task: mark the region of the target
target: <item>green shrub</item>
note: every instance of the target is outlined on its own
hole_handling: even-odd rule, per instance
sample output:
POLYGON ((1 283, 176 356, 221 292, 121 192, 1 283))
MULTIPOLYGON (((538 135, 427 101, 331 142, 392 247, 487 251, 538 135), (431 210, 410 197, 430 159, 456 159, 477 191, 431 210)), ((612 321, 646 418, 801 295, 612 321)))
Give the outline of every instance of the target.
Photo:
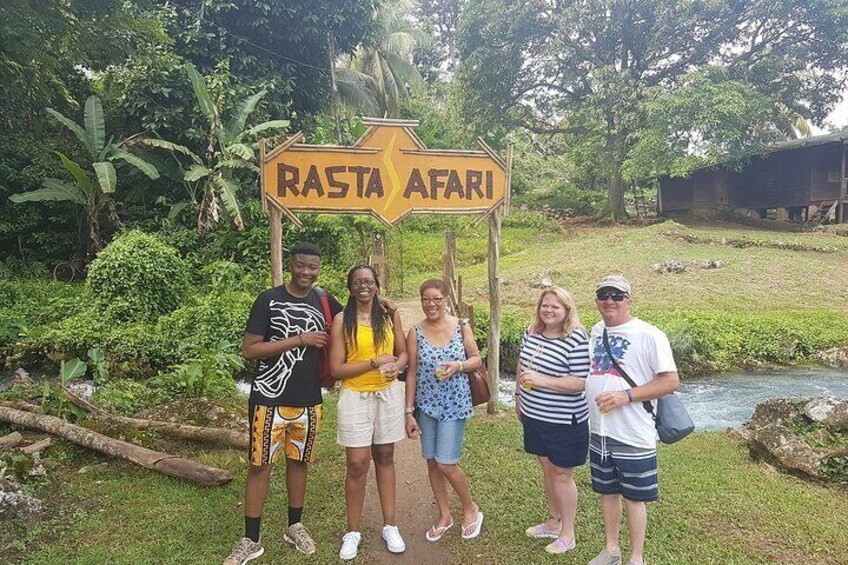
POLYGON ((166 245, 157 238, 138 231, 130 231, 121 235, 102 251, 89 268, 88 283, 93 297, 105 305, 115 304, 109 313, 115 320, 152 320, 161 315, 176 310, 185 296, 188 285, 187 266, 174 249, 166 245))
POLYGON ((221 343, 215 352, 208 353, 198 358, 192 359, 180 364, 173 366, 170 372, 161 374, 151 380, 151 384, 158 388, 163 396, 169 401, 181 398, 231 398, 237 394, 233 373, 244 370, 244 365, 241 358, 235 351, 235 343, 221 343))
MULTIPOLYGON (((529 326, 530 320, 522 318, 511 312, 502 312, 500 328, 500 368, 501 372, 513 373, 517 365, 521 341, 524 333, 529 326)), ((487 349, 489 329, 489 310, 477 307, 475 311, 475 323, 474 334, 477 345, 485 359, 487 349)))
POLYGON ((221 342, 240 342, 251 307, 256 296, 242 292, 222 292, 199 297, 172 313, 161 318, 156 325, 155 332, 159 337, 163 351, 167 352, 166 356, 174 360, 196 357, 210 351, 216 350, 221 342))
POLYGON ((130 415, 160 404, 164 398, 160 392, 152 389, 144 382, 128 379, 116 379, 97 389, 92 400, 108 411, 122 415, 130 415))
POLYGON ((679 369, 684 376, 701 373, 719 372, 763 364, 781 365, 803 360, 817 352, 834 346, 848 343, 848 320, 844 315, 820 311, 752 313, 688 311, 667 312, 639 311, 638 316, 664 330, 669 336, 679 369))

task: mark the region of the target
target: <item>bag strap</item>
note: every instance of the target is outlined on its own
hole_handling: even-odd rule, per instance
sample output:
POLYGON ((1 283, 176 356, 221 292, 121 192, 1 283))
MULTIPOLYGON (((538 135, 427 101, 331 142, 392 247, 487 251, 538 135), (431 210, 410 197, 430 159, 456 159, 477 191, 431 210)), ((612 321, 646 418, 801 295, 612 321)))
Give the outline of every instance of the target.
POLYGON ((323 311, 325 318, 327 329, 328 331, 332 326, 333 322, 333 318, 330 307, 329 301, 329 297, 328 293, 322 290, 318 290, 320 301, 322 305, 323 311))
MULTIPOLYGON (((616 368, 620 374, 631 387, 635 388, 637 385, 619 364, 611 351, 608 338, 607 329, 604 327, 603 334, 603 345, 612 363, 616 368)), ((656 417, 654 413, 653 405, 648 401, 643 401, 642 404, 644 408, 655 421, 656 417)))

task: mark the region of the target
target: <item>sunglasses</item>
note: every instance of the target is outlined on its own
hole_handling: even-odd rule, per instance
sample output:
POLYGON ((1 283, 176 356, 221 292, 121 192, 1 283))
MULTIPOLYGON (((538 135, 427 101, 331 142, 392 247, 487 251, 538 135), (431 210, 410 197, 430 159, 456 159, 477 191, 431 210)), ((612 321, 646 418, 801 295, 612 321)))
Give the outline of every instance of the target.
POLYGON ((597 292, 596 295, 597 300, 602 301, 606 301, 609 297, 615 302, 620 302, 624 300, 628 295, 622 292, 597 292))

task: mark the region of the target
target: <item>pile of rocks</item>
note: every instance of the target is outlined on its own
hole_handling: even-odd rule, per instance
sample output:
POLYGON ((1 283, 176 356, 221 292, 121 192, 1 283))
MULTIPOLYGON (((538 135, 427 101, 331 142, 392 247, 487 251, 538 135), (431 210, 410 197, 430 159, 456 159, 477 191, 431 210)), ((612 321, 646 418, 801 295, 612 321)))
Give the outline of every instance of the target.
POLYGON ((848 401, 830 396, 810 399, 773 399, 760 403, 751 419, 747 422, 742 432, 752 456, 769 460, 781 468, 792 473, 805 475, 823 481, 848 479, 848 477, 835 477, 828 473, 824 464, 830 458, 848 458, 848 448, 844 447, 845 432, 848 428, 848 401))

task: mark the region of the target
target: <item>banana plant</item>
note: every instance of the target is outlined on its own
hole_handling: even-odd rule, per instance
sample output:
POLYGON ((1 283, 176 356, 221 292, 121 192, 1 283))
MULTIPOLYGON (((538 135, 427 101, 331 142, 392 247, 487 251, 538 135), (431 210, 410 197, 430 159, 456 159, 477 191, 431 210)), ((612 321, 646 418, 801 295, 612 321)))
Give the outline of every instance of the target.
POLYGON ((188 158, 191 162, 184 174, 185 182, 200 183, 202 196, 199 205, 197 224, 198 231, 202 233, 217 229, 221 223, 221 211, 225 209, 236 228, 242 230, 244 226, 238 196, 238 191, 245 172, 255 177, 259 171, 254 144, 250 141, 258 134, 270 130, 280 130, 289 127, 289 120, 270 120, 248 128, 246 124, 250 116, 267 92, 263 89, 242 101, 225 124, 221 116, 221 110, 210 94, 203 77, 192 63, 187 63, 186 70, 198 105, 207 120, 208 128, 205 143, 206 148, 200 155, 183 145, 160 139, 145 139, 144 143, 153 147, 164 149, 188 158))
POLYGON ((11 196, 10 200, 16 203, 30 202, 65 201, 78 205, 84 209, 89 232, 89 246, 94 253, 104 247, 100 224, 103 217, 114 226, 121 225, 111 195, 117 188, 117 175, 114 162, 121 161, 134 167, 152 179, 157 179, 159 174, 155 166, 125 149, 129 140, 118 143, 106 139, 105 121, 101 100, 96 96, 91 96, 86 101, 82 126, 52 108, 47 109, 48 114, 72 132, 87 150, 91 160, 91 169, 87 170, 80 164, 60 152, 56 152, 65 170, 73 180, 69 181, 55 178, 45 178, 42 182, 42 188, 11 196))

